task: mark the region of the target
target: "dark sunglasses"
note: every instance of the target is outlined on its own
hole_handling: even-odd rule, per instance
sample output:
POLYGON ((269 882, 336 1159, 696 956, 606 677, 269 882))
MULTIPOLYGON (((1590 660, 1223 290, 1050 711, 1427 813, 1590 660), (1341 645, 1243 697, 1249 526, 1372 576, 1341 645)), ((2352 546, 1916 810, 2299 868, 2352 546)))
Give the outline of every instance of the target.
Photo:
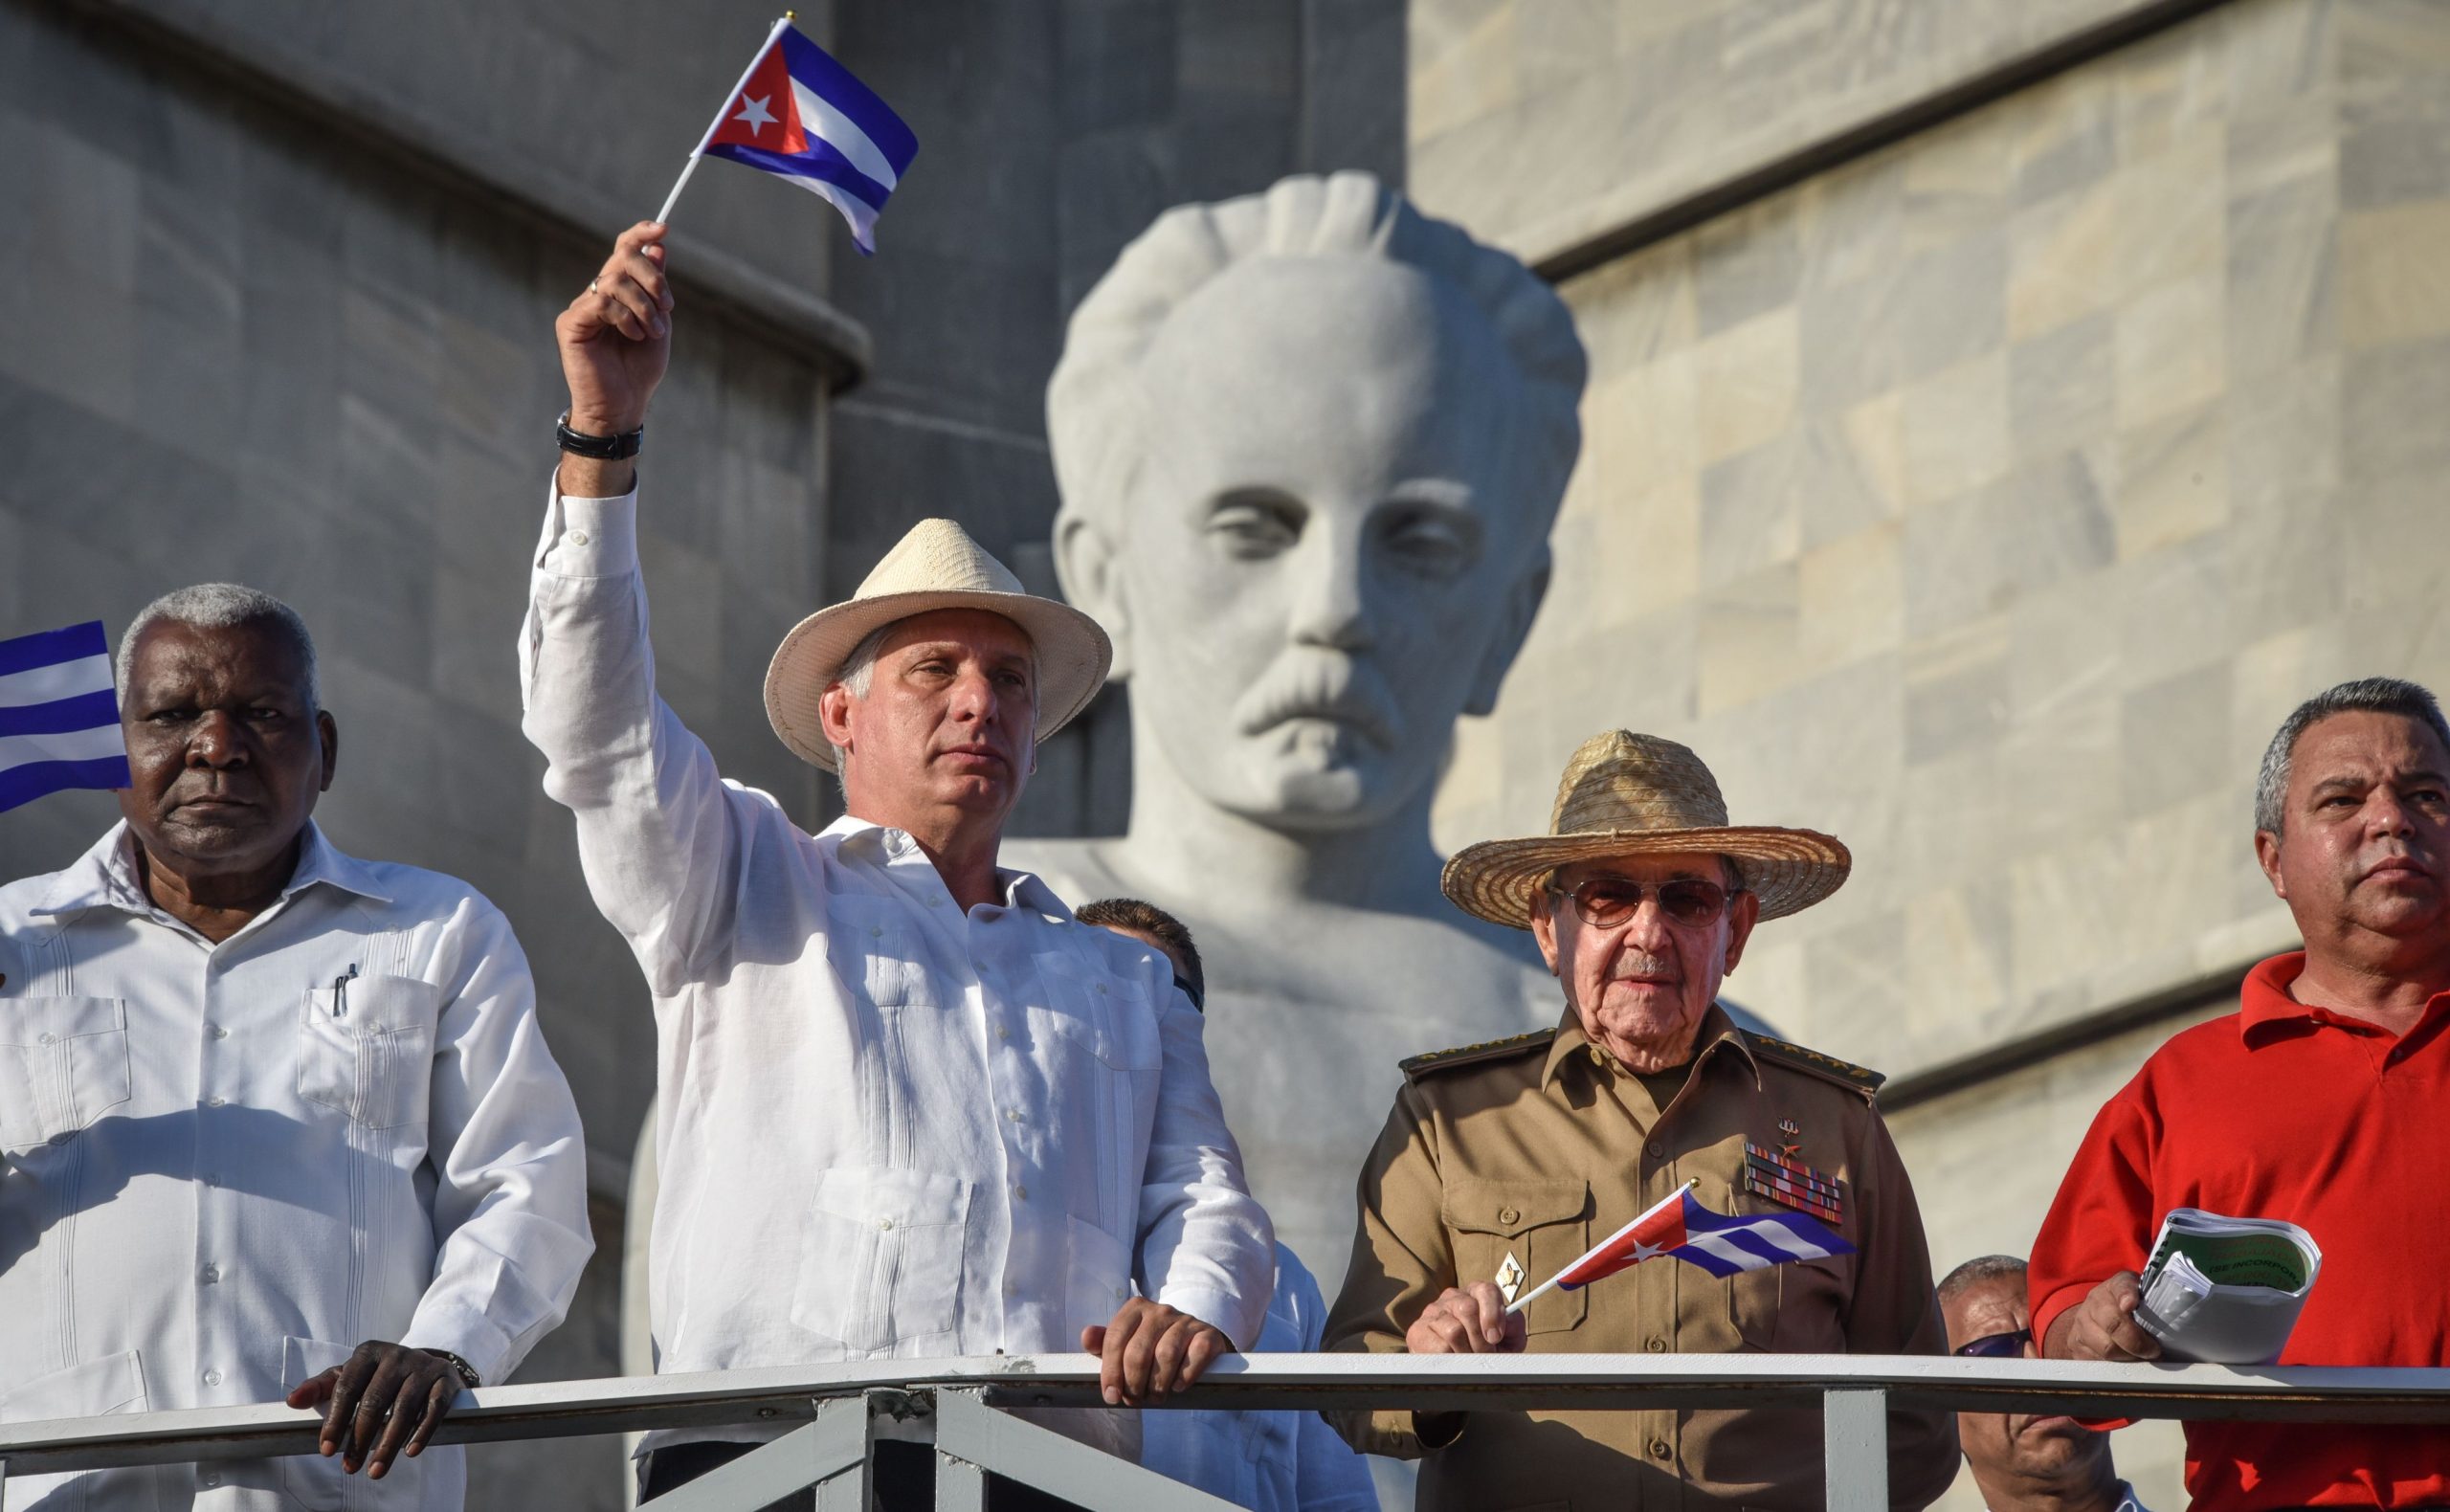
MULTIPOLYGON (((1630 878, 1604 876, 1586 880, 1570 895, 1575 914, 1588 925, 1602 929, 1617 927, 1632 919, 1646 897, 1655 897, 1661 912, 1674 923, 1688 926, 1704 926, 1716 923, 1726 911, 1730 893, 1717 883, 1698 878, 1674 878, 1654 886, 1630 878)), ((1569 896, 1551 881, 1545 889, 1560 900, 1569 896)))
POLYGON ((1972 1340, 1952 1351, 1956 1356, 1971 1358, 1998 1358, 2021 1356, 2024 1346, 2032 1341, 2030 1329, 2018 1329, 1972 1340))

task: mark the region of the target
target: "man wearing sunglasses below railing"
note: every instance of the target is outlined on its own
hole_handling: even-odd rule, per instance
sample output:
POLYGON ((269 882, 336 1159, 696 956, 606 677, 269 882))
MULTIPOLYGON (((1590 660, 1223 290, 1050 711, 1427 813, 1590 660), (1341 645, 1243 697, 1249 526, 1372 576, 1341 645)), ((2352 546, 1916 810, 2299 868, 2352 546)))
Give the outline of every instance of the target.
MULTIPOLYGON (((2107 1434, 2088 1429, 2066 1415, 1961 1412, 1957 1418, 1959 1441, 1988 1512, 2146 1512, 2132 1489, 2116 1475, 2107 1434)), ((2013 1256, 1993 1255, 1968 1261, 1953 1269, 1939 1284, 1938 1293, 1952 1353, 1965 1359, 2011 1359, 2036 1356, 2026 1295, 2027 1263, 2013 1256)))
MULTIPOLYGON (((1694 752, 1668 741, 1614 730, 1587 742, 1567 766, 1548 835, 1475 845, 1448 862, 1446 896, 1479 917, 1532 931, 1569 1003, 1557 1030, 1406 1061, 1408 1081, 1359 1182, 1360 1224, 1350 1269, 1326 1328, 1327 1348, 1386 1353, 1941 1352, 1944 1341, 1918 1210, 1903 1167, 1872 1101, 1876 1074, 1736 1027, 1714 998, 1758 922, 1800 910, 1835 892, 1851 865, 1843 845, 1813 831, 1730 826, 1714 779, 1694 752), (1583 1290, 1551 1290, 1513 1316, 1507 1304, 1686 1182, 1717 1212, 1807 1212, 1841 1234, 1858 1253, 1715 1278, 1677 1261, 1638 1265, 1583 1290)), ((1640 1512, 1737 1506, 1800 1512, 1825 1504, 1821 1423, 1811 1409, 1330 1413, 1357 1449, 1421 1460, 1418 1512, 1529 1507, 1640 1512)), ((1947 1412, 1889 1412, 1891 1505, 1919 1509, 1941 1496, 1956 1475, 1956 1439, 1947 1412)))

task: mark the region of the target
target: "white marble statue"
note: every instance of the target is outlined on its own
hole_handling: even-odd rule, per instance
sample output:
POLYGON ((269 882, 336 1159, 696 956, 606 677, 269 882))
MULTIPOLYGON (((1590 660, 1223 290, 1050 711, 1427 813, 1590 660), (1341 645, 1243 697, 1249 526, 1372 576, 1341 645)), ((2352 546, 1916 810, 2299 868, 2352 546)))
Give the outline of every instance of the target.
POLYGON ((1526 935, 1479 923, 1444 901, 1428 819, 1457 718, 1489 712, 1550 576, 1548 534, 1577 455, 1585 357, 1565 303, 1518 261, 1418 212, 1366 174, 1287 178, 1262 195, 1171 210, 1128 247, 1074 315, 1047 403, 1061 500, 1055 552, 1065 593, 1107 628, 1128 687, 1133 744, 1129 831, 1121 837, 1008 844, 1009 863, 1040 871, 1070 903, 1123 894, 1157 902, 1188 923, 1206 961, 1209 1054, 1258 1195, 1331 1296, 1348 1259, 1355 1179, 1409 1056, 1553 1024, 1562 999, 1526 935))

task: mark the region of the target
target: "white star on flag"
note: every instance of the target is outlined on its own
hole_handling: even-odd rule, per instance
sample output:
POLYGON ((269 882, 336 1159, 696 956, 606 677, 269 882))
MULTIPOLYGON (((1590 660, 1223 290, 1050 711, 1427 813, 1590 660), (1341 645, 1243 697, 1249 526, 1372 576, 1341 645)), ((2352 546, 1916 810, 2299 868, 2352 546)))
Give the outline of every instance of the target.
POLYGON ((744 97, 744 108, 731 119, 747 123, 750 127, 753 136, 762 134, 762 124, 773 122, 777 119, 766 107, 771 95, 751 100, 744 97))
POLYGON ((1632 1262, 1637 1263, 1667 1253, 1668 1247, 1652 1245, 1637 1240, 1632 1256, 1632 1262))

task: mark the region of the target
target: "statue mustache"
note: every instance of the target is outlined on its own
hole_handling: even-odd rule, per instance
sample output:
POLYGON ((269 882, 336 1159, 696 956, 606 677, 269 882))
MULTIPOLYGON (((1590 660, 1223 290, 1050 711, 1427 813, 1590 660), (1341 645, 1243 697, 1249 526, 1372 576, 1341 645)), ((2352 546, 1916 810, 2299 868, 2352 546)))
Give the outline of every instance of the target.
POLYGON ((1298 650, 1280 658, 1262 678, 1237 699, 1233 713, 1235 729, 1245 735, 1258 735, 1294 718, 1320 718, 1349 725, 1379 749, 1392 750, 1401 722, 1400 710, 1382 674, 1371 664, 1342 654, 1298 650))

